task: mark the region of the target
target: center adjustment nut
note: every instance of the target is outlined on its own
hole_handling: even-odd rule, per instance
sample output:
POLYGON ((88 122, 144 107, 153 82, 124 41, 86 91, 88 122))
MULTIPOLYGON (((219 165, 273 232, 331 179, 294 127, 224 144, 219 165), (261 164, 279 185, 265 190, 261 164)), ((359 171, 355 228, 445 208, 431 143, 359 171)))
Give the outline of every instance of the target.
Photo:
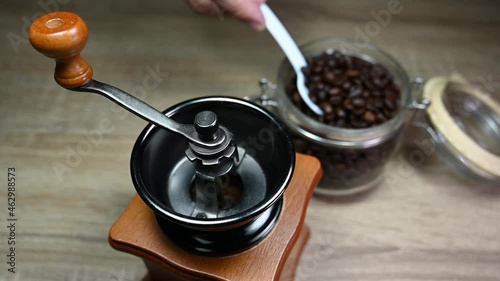
POLYGON ((198 113, 195 117, 195 130, 199 135, 200 139, 213 140, 216 138, 216 134, 219 128, 217 120, 217 116, 214 112, 210 111, 203 111, 198 113))
MULTIPOLYGON (((219 144, 210 146, 200 145, 194 142, 189 142, 189 147, 186 151, 187 158, 192 162, 199 161, 202 166, 211 166, 218 165, 228 160, 232 163, 234 158, 237 153, 237 149, 231 132, 223 126, 219 126, 216 113, 210 111, 203 111, 196 114, 194 118, 194 126, 199 140, 206 143, 215 143, 220 142, 219 144)), ((215 173, 211 172, 202 172, 205 174, 219 174, 219 172, 215 173)), ((201 172, 202 167, 200 166, 196 171, 201 172)))

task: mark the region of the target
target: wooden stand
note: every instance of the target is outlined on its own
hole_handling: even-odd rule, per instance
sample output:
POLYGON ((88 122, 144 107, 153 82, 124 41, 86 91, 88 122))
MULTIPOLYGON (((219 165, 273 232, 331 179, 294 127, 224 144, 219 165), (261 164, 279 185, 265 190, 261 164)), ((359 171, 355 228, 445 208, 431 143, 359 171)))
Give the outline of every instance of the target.
POLYGON ((322 173, 319 161, 312 157, 297 153, 296 166, 292 180, 285 193, 283 209, 276 225, 272 231, 265 239, 249 250, 236 255, 225 257, 207 257, 190 254, 177 247, 169 241, 158 226, 153 213, 136 194, 129 206, 111 228, 109 236, 109 242, 113 248, 142 257, 149 271, 144 281, 208 280, 243 281, 261 280, 286 281, 293 280, 300 255, 309 237, 309 229, 304 224, 306 210, 313 190, 320 180, 322 173))

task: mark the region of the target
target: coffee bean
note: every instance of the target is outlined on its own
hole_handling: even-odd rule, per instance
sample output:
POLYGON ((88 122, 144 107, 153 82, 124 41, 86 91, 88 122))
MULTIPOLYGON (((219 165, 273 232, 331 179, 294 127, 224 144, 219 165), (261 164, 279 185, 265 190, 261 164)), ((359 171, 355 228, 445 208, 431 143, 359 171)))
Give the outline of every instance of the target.
POLYGON ((385 76, 386 76, 387 71, 386 70, 383 66, 379 65, 374 65, 371 71, 371 73, 372 77, 377 78, 381 78, 385 76))
POLYGON ((336 121, 335 126, 338 127, 346 127, 347 125, 345 120, 344 119, 340 119, 336 121))
POLYGON ((352 86, 352 83, 350 81, 346 81, 342 84, 342 88, 346 91, 349 91, 352 86))
POLYGON ((322 80, 321 76, 317 75, 313 75, 311 76, 310 77, 310 81, 315 82, 313 83, 321 82, 322 80))
POLYGON ((326 72, 323 76, 324 81, 329 83, 333 83, 335 80, 335 76, 334 72, 330 71, 328 72, 326 72))
POLYGON ((376 109, 376 108, 372 101, 371 100, 367 102, 366 106, 366 110, 369 111, 375 111, 376 109))
POLYGON ((379 121, 381 123, 385 122, 387 119, 382 113, 378 113, 376 117, 377 117, 377 121, 379 121))
POLYGON ((384 81, 384 80, 379 78, 375 78, 374 80, 373 78, 373 83, 374 83, 376 87, 381 88, 383 88, 385 86, 384 81))
POLYGON ((311 95, 313 93, 310 93, 310 97, 311 101, 315 103, 318 103, 318 99, 317 95, 311 95))
POLYGON ((347 81, 347 77, 342 74, 343 73, 338 73, 337 75, 336 73, 336 78, 333 83, 333 87, 334 86, 342 87, 345 82, 347 81))
POLYGON ((360 72, 360 78, 363 82, 370 81, 371 81, 372 77, 371 77, 369 69, 361 69, 360 72))
POLYGON ((383 111, 386 118, 389 119, 393 117, 394 115, 394 111, 387 108, 386 107, 383 111))
POLYGON ((360 108, 365 107, 366 103, 364 99, 360 98, 356 98, 352 100, 352 105, 354 105, 356 107, 360 108))
POLYGON ((376 117, 374 113, 370 111, 366 111, 364 114, 364 119, 367 123, 372 124, 376 121, 376 117))
POLYGON ((325 84, 321 82, 318 82, 314 84, 314 87, 317 91, 321 91, 325 89, 325 84))
POLYGON ((327 97, 327 93, 325 91, 321 90, 322 91, 318 91, 317 95, 318 99, 322 101, 326 99, 327 97))
POLYGON ((372 80, 364 80, 363 82, 365 87, 370 90, 371 90, 375 89, 375 85, 372 80))
POLYGON ((323 115, 325 116, 325 122, 326 120, 325 124, 327 124, 334 125, 335 115, 332 113, 328 114, 323 115))
POLYGON ((389 85, 388 83, 387 89, 393 91, 398 96, 401 91, 399 87, 399 86, 394 83, 390 83, 389 85))
POLYGON ((348 99, 346 99, 342 104, 345 109, 349 111, 351 111, 355 108, 354 107, 352 103, 352 100, 348 99))
POLYGON ((297 91, 295 91, 292 96, 292 100, 295 105, 299 105, 302 100, 301 96, 300 95, 297 91))
POLYGON ((383 95, 381 91, 377 90, 374 90, 372 93, 373 96, 376 97, 381 97, 383 95))
POLYGON ((320 66, 315 66, 311 69, 312 73, 318 74, 322 72, 322 67, 320 66))
POLYGON ((342 89, 338 87, 333 87, 335 88, 331 88, 329 91, 329 95, 333 96, 337 96, 341 95, 343 91, 342 89))
POLYGON ((341 66, 345 67, 347 63, 347 61, 345 57, 341 55, 341 56, 338 57, 337 60, 338 65, 341 66))
POLYGON ((384 105, 384 101, 381 99, 376 99, 374 103, 374 106, 378 109, 383 109, 384 105))
POLYGON ((360 108, 354 108, 352 111, 354 115, 360 116, 364 114, 366 110, 362 107, 360 108))
POLYGON ((346 76, 350 78, 354 78, 359 77, 360 73, 360 71, 355 69, 351 69, 346 72, 346 76))
POLYGON ((351 80, 354 85, 358 85, 361 86, 363 85, 363 81, 362 80, 358 78, 353 78, 355 79, 351 79, 351 80))
POLYGON ((342 103, 343 99, 341 96, 331 96, 329 99, 330 103, 334 104, 332 105, 337 105, 342 103))
POLYGON ((320 107, 325 115, 331 114, 333 112, 333 108, 330 102, 327 101, 320 103, 320 107))
POLYGON ((329 60, 328 58, 327 65, 328 67, 332 68, 336 68, 337 66, 337 64, 335 60, 331 58, 329 60))
POLYGON ((371 97, 371 95, 370 91, 366 90, 363 90, 362 97, 366 99, 367 99, 371 97))
POLYGON ((340 164, 336 164, 334 167, 334 171, 335 170, 340 173, 344 172, 347 168, 345 164, 342 163, 338 163, 340 164))
POLYGON ((333 70, 334 74, 339 77, 344 74, 344 72, 343 68, 336 68, 334 69, 333 70))
POLYGON ((323 54, 321 55, 316 59, 314 64, 318 67, 323 68, 325 65, 325 58, 327 57, 323 56, 326 54, 323 54))
POLYGON ((390 89, 389 89, 384 92, 385 98, 389 100, 394 103, 395 103, 398 98, 398 94, 394 91, 390 89))
POLYGON ((350 90, 348 97, 351 98, 355 98, 361 96, 363 92, 363 88, 361 86, 355 85, 351 87, 350 90))
POLYGON ((335 113, 336 113, 337 118, 343 119, 345 118, 347 114, 346 114, 345 110, 340 107, 338 108, 337 108, 335 113))

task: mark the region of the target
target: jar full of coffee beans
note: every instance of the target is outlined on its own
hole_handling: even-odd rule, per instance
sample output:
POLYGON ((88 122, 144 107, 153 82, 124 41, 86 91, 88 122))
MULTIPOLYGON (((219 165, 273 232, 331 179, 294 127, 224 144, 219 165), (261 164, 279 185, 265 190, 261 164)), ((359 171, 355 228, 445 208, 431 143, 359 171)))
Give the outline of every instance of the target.
POLYGON ((277 113, 294 137, 296 151, 317 157, 321 162, 324 174, 321 182, 315 192, 322 194, 335 195, 346 195, 361 192, 377 185, 383 177, 384 167, 398 146, 398 141, 404 125, 410 114, 411 94, 411 87, 409 79, 405 71, 395 59, 375 46, 339 38, 328 38, 304 45, 301 49, 308 62, 308 66, 302 70, 305 75, 310 98, 321 108, 324 114, 320 116, 311 111, 300 97, 296 85, 296 75, 288 60, 284 60, 279 68, 276 86, 261 80, 261 87, 264 92, 273 91, 267 95, 261 95, 263 103, 275 105, 277 113))

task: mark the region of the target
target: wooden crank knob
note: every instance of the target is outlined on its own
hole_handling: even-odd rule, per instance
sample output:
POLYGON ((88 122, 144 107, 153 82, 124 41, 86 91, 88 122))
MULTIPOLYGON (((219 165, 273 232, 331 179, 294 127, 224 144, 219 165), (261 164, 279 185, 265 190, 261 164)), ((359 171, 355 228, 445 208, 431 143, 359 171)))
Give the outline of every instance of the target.
POLYGON ((81 57, 80 52, 83 50, 88 38, 88 29, 85 23, 80 17, 75 14, 67 12, 56 12, 42 16, 35 20, 31 26, 29 34, 29 39, 32 45, 37 51, 50 58, 55 59, 56 63, 54 78, 59 85, 66 88, 76 88, 84 85, 92 79, 93 73, 92 67, 81 57))

